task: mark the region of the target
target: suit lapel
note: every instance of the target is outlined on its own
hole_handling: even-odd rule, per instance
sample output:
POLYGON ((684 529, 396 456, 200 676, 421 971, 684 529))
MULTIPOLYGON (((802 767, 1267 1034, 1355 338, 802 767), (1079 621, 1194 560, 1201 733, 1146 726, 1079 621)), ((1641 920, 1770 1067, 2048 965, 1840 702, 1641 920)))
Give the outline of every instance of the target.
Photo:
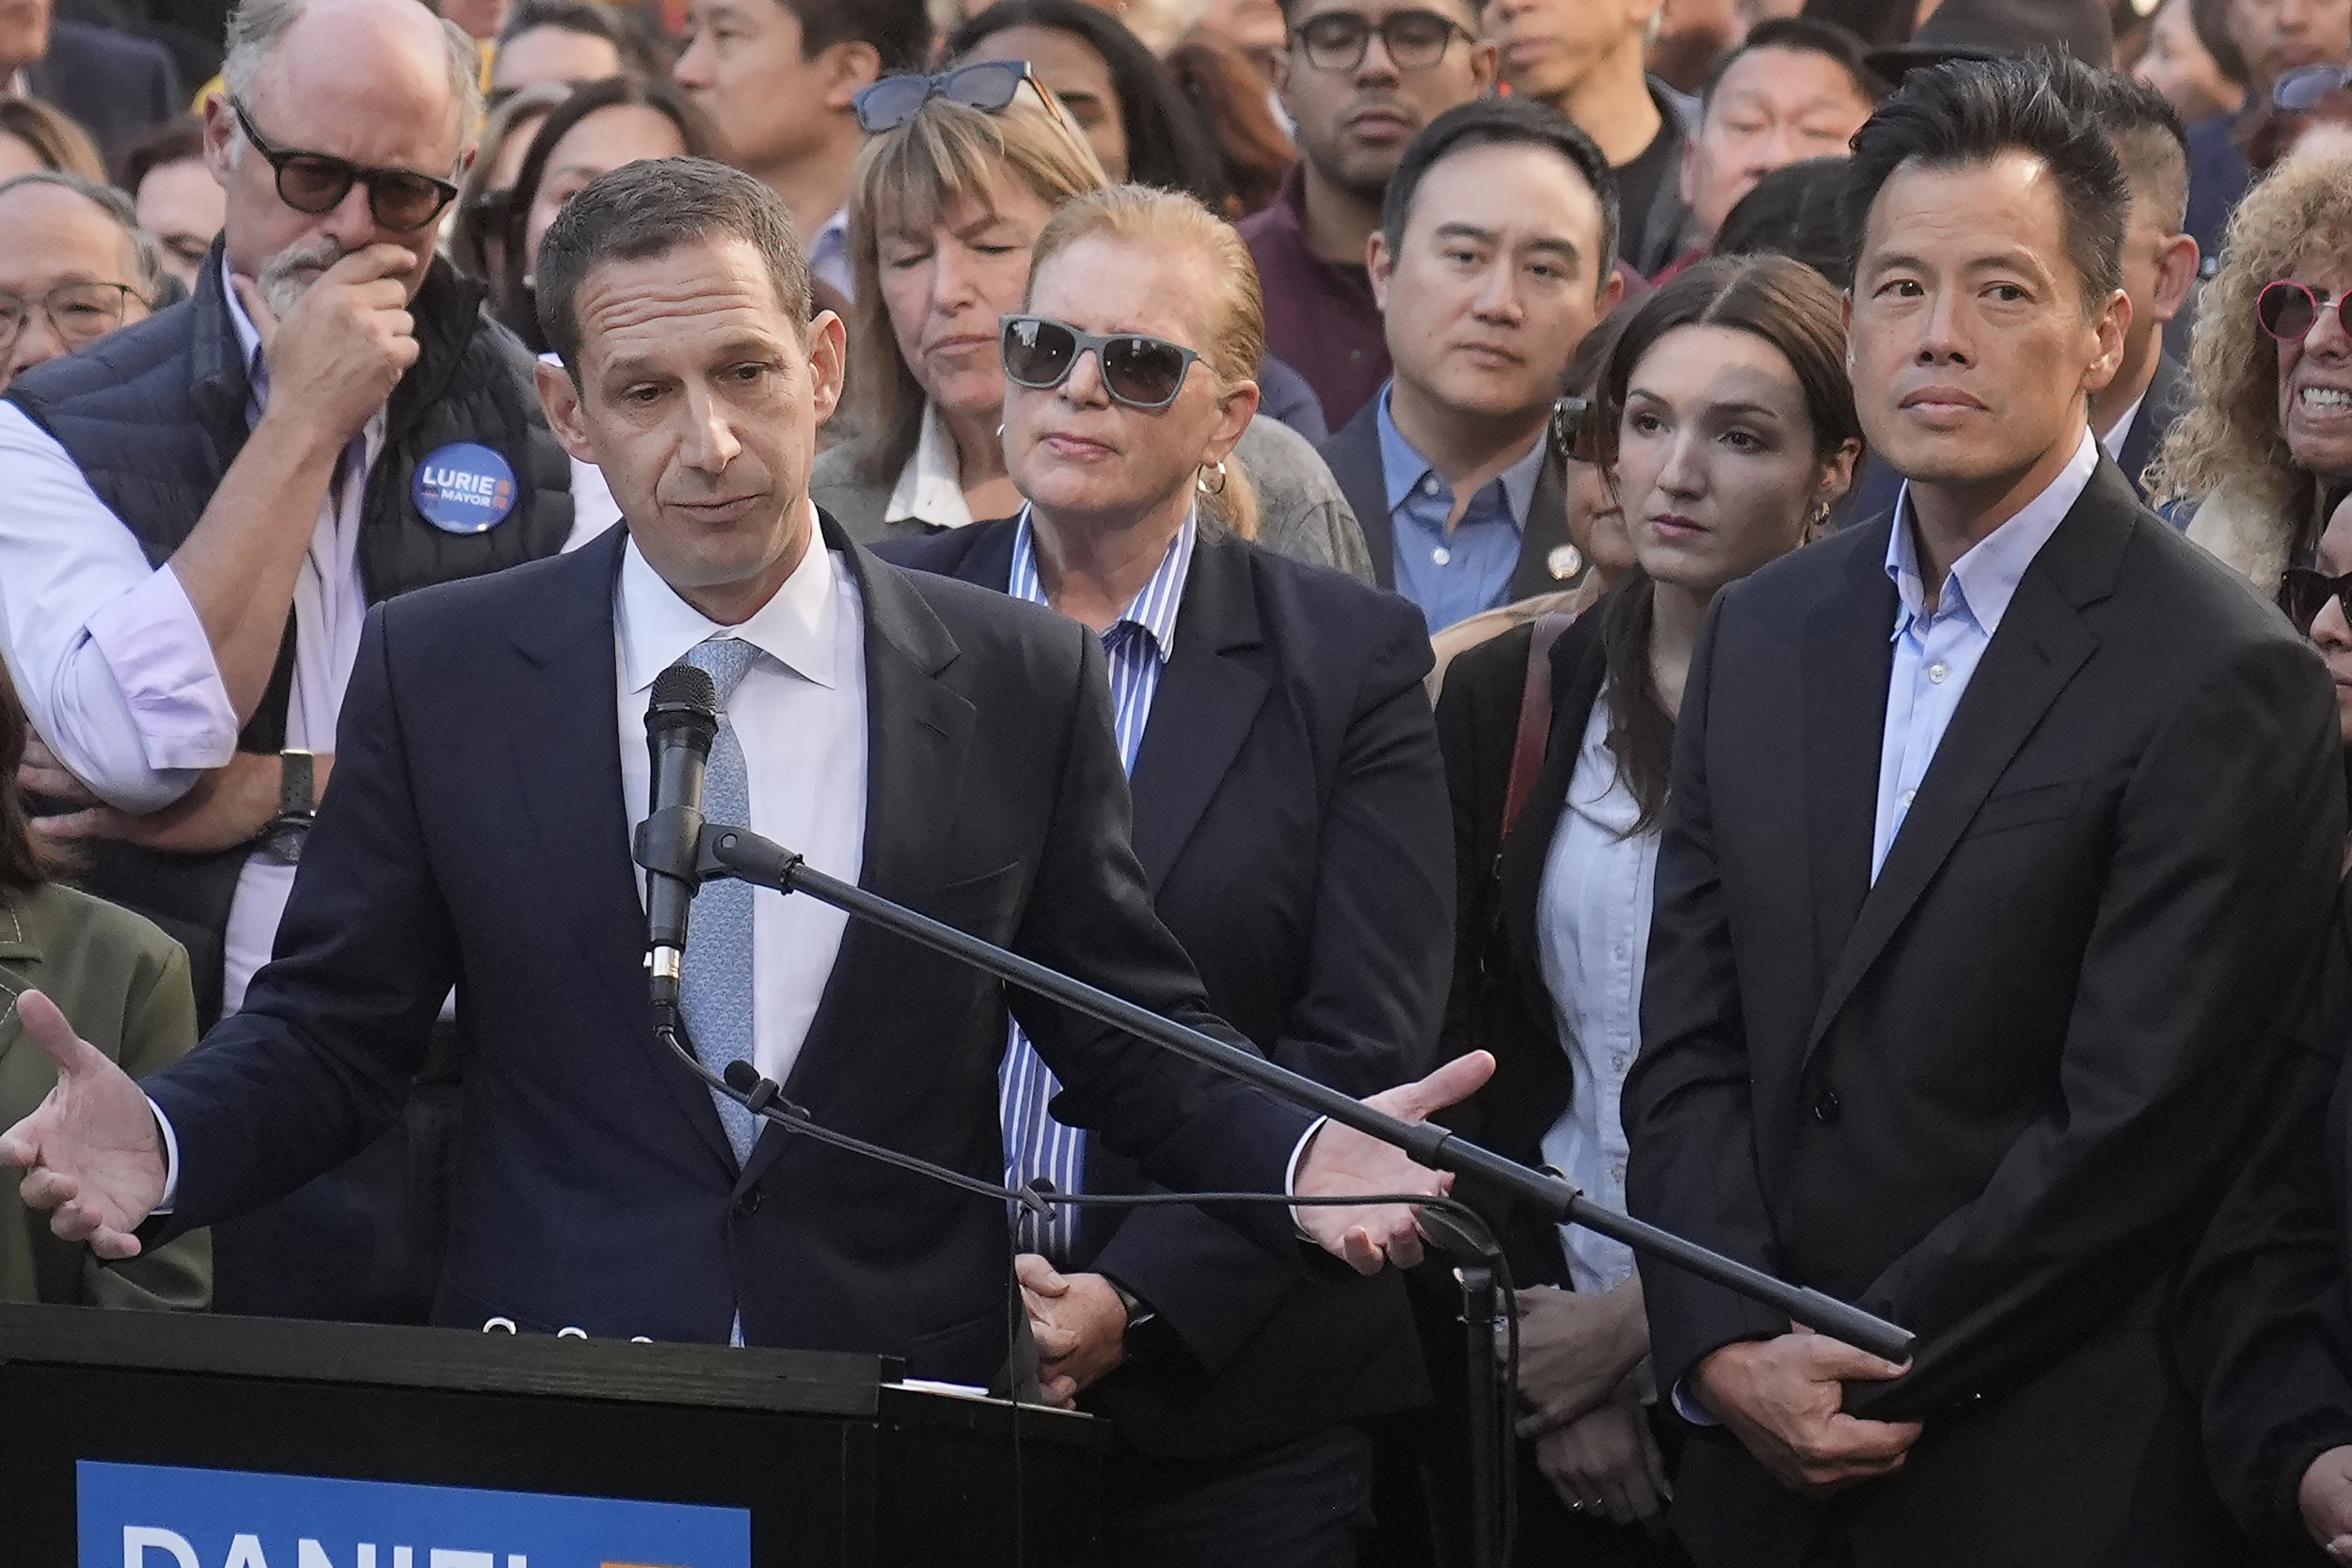
MULTIPOLYGON (((827 545, 842 553, 862 598, 867 714, 866 808, 860 887, 899 903, 918 903, 936 887, 956 815, 975 711, 970 702, 936 678, 958 656, 957 643, 902 572, 850 542, 829 516, 822 521, 827 545)), ((786 1089, 806 1104, 808 1085, 850 1071, 859 1035, 846 1014, 871 1000, 849 994, 872 945, 891 939, 852 917, 786 1089)), ((744 1175, 755 1181, 773 1160, 786 1133, 771 1126, 764 1131, 744 1175)))
POLYGON ((1175 629, 1174 648, 1161 677, 1131 780, 1135 820, 1133 841, 1154 898, 1250 732, 1271 687, 1248 549, 1238 542, 1203 536, 1197 543, 1175 629))
POLYGON ((1846 572, 1816 606, 1807 625, 1802 705, 1806 787, 1805 797, 1817 982, 1824 978, 1846 943, 1870 886, 1870 863, 1897 594, 1883 566, 1892 518, 1883 516, 1855 532, 1846 572))
POLYGON ((540 847, 549 909, 565 911, 591 973, 595 974, 644 1048, 664 1058, 660 1078, 716 1157, 733 1164, 733 1155, 707 1088, 676 1064, 655 1037, 641 970, 646 937, 622 791, 613 599, 627 532, 619 528, 554 565, 547 613, 515 628, 514 640, 533 673, 530 693, 509 705, 506 728, 519 794, 540 847), (558 788, 548 785, 549 759, 576 759, 579 773, 558 788))
POLYGON ((1509 598, 1516 600, 1564 591, 1584 569, 1580 553, 1576 571, 1564 577, 1552 570, 1551 558, 1554 551, 1572 543, 1567 530, 1565 499, 1558 466, 1548 459, 1542 463, 1522 530, 1522 549, 1509 589, 1509 598))
MULTIPOLYGON (((1951 721, 1828 979, 1806 1044, 1807 1057, 1949 856, 1985 800, 2074 674, 2097 649, 2096 641, 2077 610, 2111 590, 2116 566, 2140 508, 2121 469, 2104 458, 2082 497, 2026 571, 1951 721)), ((1875 816, 1876 758, 1867 768, 1875 816)))
POLYGON ((1383 389, 1324 446, 1323 452, 1364 535, 1378 586, 1392 591, 1395 585, 1393 528, 1387 499, 1387 485, 1377 424, 1377 411, 1383 389))
POLYGON ((1587 726, 1607 672, 1601 634, 1606 600, 1590 608, 1561 634, 1551 650, 1552 707, 1543 763, 1519 822, 1499 850, 1495 870, 1498 905, 1502 912, 1512 962, 1521 981, 1531 1017, 1550 1019, 1555 1004, 1543 976, 1538 939, 1542 875, 1562 819, 1587 726))

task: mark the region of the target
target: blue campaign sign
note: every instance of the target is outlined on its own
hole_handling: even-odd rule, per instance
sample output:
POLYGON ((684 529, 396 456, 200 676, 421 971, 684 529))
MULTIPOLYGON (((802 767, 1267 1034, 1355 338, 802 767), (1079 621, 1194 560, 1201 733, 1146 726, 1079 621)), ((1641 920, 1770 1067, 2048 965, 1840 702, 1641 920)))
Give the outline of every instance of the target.
POLYGON ((77 1464, 78 1568, 750 1568, 750 1512, 744 1509, 84 1461, 77 1464))
POLYGON ((485 532, 501 521, 513 510, 516 492, 514 472, 501 454, 479 443, 462 442, 442 446, 428 453, 418 467, 412 487, 413 500, 423 518, 447 533, 470 534, 485 532))

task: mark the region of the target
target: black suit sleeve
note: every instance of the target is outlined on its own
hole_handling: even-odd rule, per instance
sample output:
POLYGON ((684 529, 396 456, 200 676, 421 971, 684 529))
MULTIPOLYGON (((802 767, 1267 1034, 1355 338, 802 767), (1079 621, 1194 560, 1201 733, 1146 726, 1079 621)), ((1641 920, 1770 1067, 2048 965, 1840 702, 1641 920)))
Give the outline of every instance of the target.
POLYGON ((227 1218, 282 1195, 362 1149, 397 1117, 424 1056, 430 1026, 458 975, 453 927, 426 858, 411 786, 385 609, 370 613, 342 711, 335 764, 277 938, 277 958, 254 978, 243 1010, 217 1025, 197 1051, 143 1085, 171 1122, 182 1156, 172 1232, 227 1218))
MULTIPOLYGON (((1305 985, 1271 1053, 1281 1065, 1355 1095, 1368 1095, 1421 1076, 1430 1065, 1446 989, 1452 905, 1444 783, 1423 678, 1434 660, 1425 632, 1410 613, 1362 673, 1334 776, 1324 799, 1305 985)), ((1151 1303, 1207 1370, 1216 1372, 1247 1343, 1297 1283, 1294 1272, 1267 1268, 1263 1250, 1197 1209, 1138 1210, 1111 1237, 1094 1265, 1151 1303)))
POLYGON ((2343 759, 2330 690, 2307 647, 2282 639, 2249 644, 2217 666, 2153 739, 2125 785, 2099 909, 2076 980, 2059 1071, 2059 1094, 2013 1142, 1978 1195, 1947 1214, 1863 1293, 1864 1307, 1921 1330, 1926 1341, 1909 1376, 1849 1402, 1857 1413, 1903 1418, 2011 1386, 2126 1306, 2190 1246, 2238 1165, 2283 1040, 2309 995, 2334 897, 2344 836, 2343 759))
MULTIPOLYGON (((1628 1208, 1634 1215, 1767 1272, 1780 1272, 1772 1222, 1755 1161, 1754 1109, 1738 974, 1715 838, 1708 781, 1708 715, 1718 628, 1740 590, 1736 584, 1720 595, 1696 641, 1677 723, 1668 811, 1661 846, 1642 1006, 1642 1049, 1621 1092, 1621 1110, 1629 1141, 1628 1208)), ((1786 1316, 1645 1257, 1639 1262, 1661 1388, 1680 1386, 1706 1355, 1730 1342, 1774 1337, 1789 1330, 1786 1316)))
MULTIPOLYGON (((1115 736, 1104 655, 1093 634, 1073 621, 1060 629, 1075 651, 1064 701, 1070 721, 1058 785, 1037 874, 1012 946, 1023 956, 1248 1050, 1248 1043, 1212 1013, 1188 958, 1155 913, 1130 840, 1130 803, 1115 736)), ((1011 1011, 1064 1087, 1051 1108, 1060 1121, 1096 1131, 1156 1180, 1177 1189, 1283 1193, 1290 1156, 1313 1119, 1259 1091, 1013 987, 1008 997, 1011 1011)), ((1243 1219, 1253 1234, 1274 1244, 1293 1234, 1287 1210, 1269 1204, 1243 1219)))
POLYGON ((2330 1003, 2313 1012, 2278 1085, 2262 1139, 2230 1190, 2185 1281, 2175 1323, 2180 1368, 2201 1405, 2208 1465, 2220 1498, 2250 1534, 2282 1558, 2318 1558, 2301 1522, 2296 1494, 2303 1475, 2319 1453, 2352 1443, 2352 1305, 2346 1298, 2344 1177, 2348 1084, 2344 1080, 2346 1031, 2352 1028, 2352 976, 2337 943, 2326 991, 2330 1003))
MULTIPOLYGON (((1451 664, 1436 712, 1453 821, 1456 918, 1453 976, 1443 1032, 1442 1047, 1450 1055, 1487 1043, 1478 1038, 1476 1009, 1487 951, 1499 920, 1495 863, 1501 846, 1501 825, 1533 637, 1533 625, 1511 629, 1460 653, 1451 664)), ((1475 1140, 1480 1136, 1464 1114, 1447 1117, 1448 1124, 1475 1140)), ((1483 1097, 1483 1091, 1457 1112, 1471 1113, 1483 1097)))

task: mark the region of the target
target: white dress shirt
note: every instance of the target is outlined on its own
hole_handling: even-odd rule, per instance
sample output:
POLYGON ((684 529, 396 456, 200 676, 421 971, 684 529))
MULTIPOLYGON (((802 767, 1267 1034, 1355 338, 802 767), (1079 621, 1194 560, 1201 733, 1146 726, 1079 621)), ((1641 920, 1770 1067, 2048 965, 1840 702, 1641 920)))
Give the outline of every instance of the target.
POLYGON ((1878 789, 1871 876, 1876 879, 1949 723, 2028 566, 2082 495, 2098 465, 2102 449, 2086 427, 2072 459, 2046 489, 1958 559, 1947 573, 1932 612, 1926 604, 1907 483, 1899 496, 1885 564, 1899 595, 1878 789))
MULTIPOLYGON (((1656 832, 1634 832, 1642 812, 1607 742, 1611 713, 1606 687, 1594 703, 1537 893, 1537 934, 1540 969, 1573 1079, 1571 1101, 1541 1141, 1542 1157, 1596 1201, 1613 1210, 1624 1210, 1628 1145, 1619 1108, 1622 1088, 1639 1045, 1640 1007, 1661 835, 1656 832)), ((1581 1226, 1559 1227, 1571 1279, 1579 1292, 1601 1293, 1626 1282, 1635 1271, 1631 1249, 1581 1226)))
MULTIPOLYGON (((724 628, 707 620, 662 579, 630 540, 626 547, 615 601, 623 795, 632 833, 648 814, 650 775, 644 718, 653 680, 697 643, 714 636, 739 637, 763 651, 726 703, 744 750, 755 832, 800 852, 813 868, 853 884, 861 875, 866 820, 868 747, 862 602, 853 578, 817 535, 811 508, 811 541, 803 561, 769 603, 740 626, 724 628)), ((848 916, 817 899, 761 891, 755 895, 755 1065, 762 1075, 782 1085, 799 1055, 838 952, 848 916)))
MULTIPOLYGON (((139 814, 174 802, 207 770, 232 759, 240 726, 204 628, 170 566, 151 567, 135 537, 101 499, 65 450, 13 405, 0 408, 0 647, 34 727, 72 772, 107 803, 139 814)), ((342 471, 323 505, 294 584, 295 652, 285 746, 329 752, 367 608, 357 555, 365 477, 384 451, 386 420, 381 409, 364 426, 360 476, 342 471)), ((267 960, 293 879, 293 865, 258 850, 247 858, 231 905, 226 939, 225 1007, 239 1008, 250 975, 267 960)), ((268 394, 258 333, 231 288, 227 300, 241 351, 255 376, 247 420, 258 423, 268 394)))
POLYGON ((926 401, 916 449, 901 470, 882 515, 886 524, 914 520, 940 529, 958 529, 975 522, 961 482, 960 455, 952 435, 936 404, 926 401))
MULTIPOLYGON (((2145 391, 2123 413, 2100 440, 2108 456, 2121 463, 2122 450, 2130 438, 2137 420, 2143 409, 2147 395, 2145 391)), ((2137 483, 2138 476, 2127 476, 2137 483)))

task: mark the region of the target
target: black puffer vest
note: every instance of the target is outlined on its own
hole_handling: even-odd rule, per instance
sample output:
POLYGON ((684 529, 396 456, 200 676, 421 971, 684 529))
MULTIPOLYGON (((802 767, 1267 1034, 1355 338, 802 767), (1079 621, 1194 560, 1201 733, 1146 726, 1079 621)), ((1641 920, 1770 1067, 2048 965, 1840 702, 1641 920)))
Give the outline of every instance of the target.
MULTIPOLYGON (((560 551, 572 527, 568 460, 548 430, 533 389, 532 356, 483 313, 480 290, 437 260, 412 306, 421 353, 388 404, 386 447, 368 478, 358 556, 370 605, 412 589, 486 573, 560 551), (444 445, 472 441, 501 453, 516 477, 515 503, 499 524, 479 534, 446 533, 423 518, 412 498, 418 466, 444 445)), ((191 299, 16 379, 5 395, 71 454, 100 499, 139 540, 151 563, 164 564, 192 531, 247 436, 248 375, 227 299, 217 245, 191 299)), ((207 1022, 219 1012, 224 931, 246 848, 208 856, 172 855, 105 844, 87 854, 84 886, 154 918, 191 949, 200 1012, 207 1022)), ((294 630, 291 609, 278 663, 262 702, 239 737, 240 750, 267 753, 283 749, 292 686, 294 630)))

